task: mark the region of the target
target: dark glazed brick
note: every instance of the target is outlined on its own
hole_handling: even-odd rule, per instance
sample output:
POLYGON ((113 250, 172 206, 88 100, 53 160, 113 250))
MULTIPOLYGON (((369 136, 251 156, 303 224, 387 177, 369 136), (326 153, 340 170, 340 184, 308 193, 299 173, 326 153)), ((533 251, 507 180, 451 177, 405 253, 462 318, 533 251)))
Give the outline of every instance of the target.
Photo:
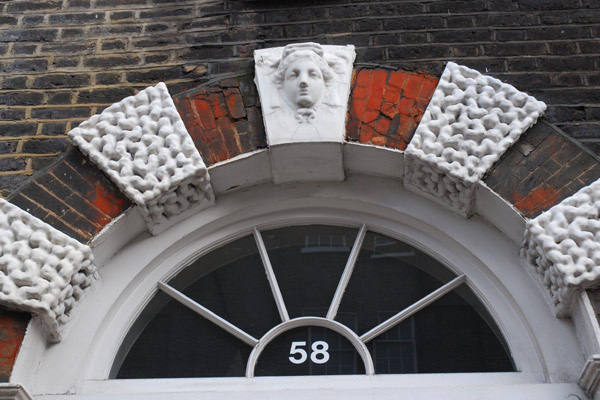
POLYGON ((120 74, 118 73, 100 73, 96 75, 96 84, 114 84, 120 81, 120 74))
POLYGON ((29 135, 35 135, 37 130, 38 124, 30 122, 14 122, 10 123, 0 123, 0 136, 11 136, 13 137, 29 135))
POLYGON ((11 77, 7 76, 2 82, 1 88, 6 89, 16 89, 14 90, 22 89, 26 88, 27 77, 23 76, 15 77, 11 77))
POLYGON ((126 43, 128 43, 124 40, 107 40, 102 42, 101 46, 101 50, 106 50, 123 49, 126 47, 126 43))
POLYGON ((43 23, 43 16, 35 15, 27 15, 29 16, 24 16, 22 20, 22 25, 26 26, 30 26, 39 25, 43 23))
POLYGON ((88 90, 80 91, 77 98, 77 102, 80 104, 85 103, 114 103, 119 101, 127 97, 135 94, 136 90, 133 88, 110 88, 106 89, 100 89, 88 90))
POLYGON ((50 108, 32 109, 32 118, 49 119, 60 119, 83 118, 88 118, 91 114, 91 109, 88 107, 72 107, 68 108, 50 108))
POLYGON ((78 23, 80 24, 96 22, 103 22, 106 14, 97 12, 95 13, 84 13, 68 14, 64 14, 50 15, 49 20, 49 24, 59 24, 78 23))
POLYGON ((46 29, 38 30, 28 29, 26 30, 6 30, 0 32, 0 42, 48 42, 53 41, 57 37, 58 31, 57 29, 46 29))
POLYGON ((25 116, 25 110, 23 109, 0 108, 0 120, 19 120, 24 118, 25 116))
POLYGON ((30 139, 26 141, 23 146, 23 152, 25 153, 44 154, 49 153, 62 152, 69 148, 70 144, 70 140, 66 139, 30 139))
POLYGON ((89 58, 84 60, 84 65, 88 67, 115 67, 120 66, 135 65, 139 64, 140 60, 139 56, 109 56, 105 57, 97 57, 89 58))
POLYGON ((50 136, 57 135, 64 135, 66 132, 66 123, 62 122, 63 123, 43 123, 42 128, 41 134, 50 136))
POLYGON ((17 72, 43 72, 47 70, 48 65, 48 61, 44 59, 29 59, 25 60, 16 60, 4 66, 4 72, 10 72, 8 73, 17 72))
POLYGON ((90 76, 81 74, 62 74, 58 75, 47 75, 40 77, 36 78, 33 83, 32 87, 38 89, 50 89, 68 87, 75 87, 86 86, 90 84, 90 76))
POLYGON ((11 106, 12 105, 36 105, 42 103, 43 99, 43 93, 37 92, 0 92, 0 104, 11 106))
POLYGON ((61 9, 62 1, 11 1, 8 6, 8 12, 12 13, 14 12, 35 11, 39 11, 56 10, 61 9))
POLYGON ((26 166, 26 162, 25 159, 21 158, 0 158, 0 170, 5 171, 14 171, 25 170, 26 166))
POLYGON ((46 104, 61 105, 71 104, 73 95, 74 94, 70 91, 66 92, 48 93, 46 96, 46 104))

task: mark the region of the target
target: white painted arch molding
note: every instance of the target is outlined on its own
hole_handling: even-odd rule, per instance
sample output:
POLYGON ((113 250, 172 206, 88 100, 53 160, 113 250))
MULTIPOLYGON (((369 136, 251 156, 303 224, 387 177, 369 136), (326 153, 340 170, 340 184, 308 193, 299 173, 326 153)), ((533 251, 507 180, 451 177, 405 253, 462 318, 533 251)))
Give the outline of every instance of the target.
POLYGON ((414 135, 405 152, 404 184, 409 189, 417 189, 466 217, 470 216, 473 211, 474 193, 476 185, 504 152, 518 140, 521 134, 534 125, 546 108, 545 104, 507 84, 469 68, 448 62, 432 98, 414 135))
POLYGON ((552 304, 560 316, 570 313, 570 306, 576 292, 582 289, 600 286, 600 179, 592 184, 583 188, 573 195, 531 220, 527 221, 522 254, 534 267, 546 288, 552 304))
POLYGON ((64 324, 68 321, 75 306, 98 276, 93 260, 91 249, 3 199, 0 199, 0 302, 7 307, 30 312, 39 316, 51 340, 60 341, 64 324))
POLYGON ((154 87, 150 87, 107 108, 100 114, 94 116, 69 132, 70 138, 138 207, 150 231, 155 234, 186 211, 211 206, 215 201, 208 171, 185 126, 174 104, 165 84, 161 82, 154 87))

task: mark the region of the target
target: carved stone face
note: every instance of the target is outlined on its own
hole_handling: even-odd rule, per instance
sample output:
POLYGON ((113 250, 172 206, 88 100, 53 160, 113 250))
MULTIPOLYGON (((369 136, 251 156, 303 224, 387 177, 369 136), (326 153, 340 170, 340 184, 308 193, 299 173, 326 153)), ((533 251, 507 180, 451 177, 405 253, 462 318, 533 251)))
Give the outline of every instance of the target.
POLYGON ((322 72, 317 64, 313 61, 309 59, 301 59, 290 64, 284 74, 283 89, 284 95, 289 102, 294 105, 301 108, 310 108, 314 106, 323 95, 325 88, 325 83, 322 72))

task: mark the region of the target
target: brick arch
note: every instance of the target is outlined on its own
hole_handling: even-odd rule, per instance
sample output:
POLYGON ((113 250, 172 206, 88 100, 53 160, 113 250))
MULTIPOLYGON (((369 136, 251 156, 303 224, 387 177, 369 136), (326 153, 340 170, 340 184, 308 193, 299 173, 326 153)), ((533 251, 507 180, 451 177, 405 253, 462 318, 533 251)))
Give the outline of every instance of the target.
MULTIPOLYGON (((516 208, 524 217, 533 218, 600 177, 600 164, 597 158, 579 146, 555 127, 543 120, 523 134, 521 141, 511 148, 495 165, 483 180, 490 188, 516 208)), ((100 231, 131 207, 132 203, 102 172, 75 148, 71 148, 59 159, 43 170, 37 173, 9 197, 9 201, 67 235, 89 245, 100 231)), ((346 127, 346 141, 404 151, 410 142, 435 90, 440 77, 394 69, 360 68, 354 71, 346 127)), ((246 75, 201 86, 173 97, 174 102, 196 147, 208 166, 213 166, 241 155, 263 149, 267 147, 259 99, 251 77, 246 75)), ((23 317, 8 315, 6 325, 19 324, 23 317)), ((0 348, 9 345, 4 341, 0 348)))

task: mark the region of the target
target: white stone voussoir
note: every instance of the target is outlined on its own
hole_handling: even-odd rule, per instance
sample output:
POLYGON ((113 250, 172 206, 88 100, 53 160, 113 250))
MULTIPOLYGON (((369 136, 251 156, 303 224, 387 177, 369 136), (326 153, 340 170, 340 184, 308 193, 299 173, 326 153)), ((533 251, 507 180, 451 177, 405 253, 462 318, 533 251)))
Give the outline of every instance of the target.
POLYGON ((62 327, 69 319, 76 304, 98 276, 90 248, 29 214, 6 200, 0 198, 0 302, 6 306, 30 312, 39 316, 49 335, 50 340, 56 341, 60 340, 62 327))
POLYGON ((568 314, 571 301, 577 290, 600 285, 600 179, 591 185, 583 188, 573 195, 531 220, 527 222, 522 253, 536 270, 548 292, 559 315, 568 314))
POLYGON ((214 204, 214 195, 207 168, 192 141, 164 83, 160 83, 154 87, 150 87, 107 108, 100 114, 94 116, 69 132, 72 141, 138 206, 151 232, 160 224, 164 225, 172 218, 194 207, 199 209, 214 204))
POLYGON ((405 152, 405 167, 404 180, 407 188, 423 191, 465 217, 472 213, 475 186, 485 174, 509 147, 517 141, 521 134, 533 125, 546 108, 545 104, 505 83, 472 69, 449 62, 419 125, 405 152))

